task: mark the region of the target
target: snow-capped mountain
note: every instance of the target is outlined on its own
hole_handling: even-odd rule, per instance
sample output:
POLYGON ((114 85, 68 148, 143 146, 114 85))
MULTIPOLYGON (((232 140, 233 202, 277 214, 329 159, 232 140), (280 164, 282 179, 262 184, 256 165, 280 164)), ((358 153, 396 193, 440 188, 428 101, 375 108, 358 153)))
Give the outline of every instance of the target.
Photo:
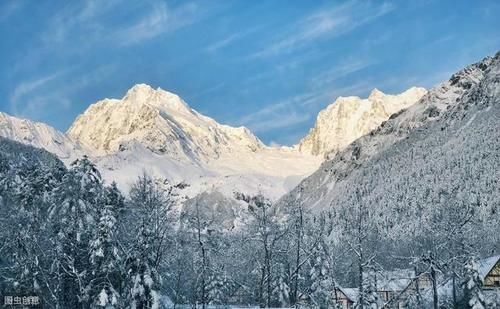
POLYGON ((166 154, 169 158, 184 162, 206 162, 227 153, 242 151, 247 152, 255 152, 264 146, 249 130, 243 127, 235 128, 217 123, 216 121, 200 114, 188 106, 179 96, 161 89, 154 89, 147 85, 139 84, 131 88, 122 100, 106 99, 93 104, 80 116, 76 120, 67 132, 72 139, 80 142, 89 152, 99 156, 115 153, 131 147, 130 143, 138 143, 157 154, 166 154))
POLYGON ((289 190, 308 174, 312 173, 320 165, 320 160, 308 154, 301 153, 289 147, 270 147, 265 145, 246 128, 222 125, 190 108, 179 96, 159 88, 154 89, 147 85, 141 84, 131 88, 122 99, 106 99, 91 105, 82 115, 77 118, 67 133, 70 138, 83 147, 88 154, 94 158, 106 179, 116 181, 124 187, 142 173, 146 172, 174 183, 185 182, 191 185, 184 190, 187 195, 193 196, 206 190, 214 190, 221 191, 231 196, 237 191, 256 194, 262 192, 273 198, 277 198, 289 190))
POLYGON ((317 155, 324 156, 330 153, 336 153, 342 150, 348 145, 358 138, 367 134, 378 127, 381 123, 385 121, 392 115, 416 103, 427 91, 423 88, 413 87, 400 94, 396 95, 390 95, 386 94, 375 88, 370 94, 368 98, 364 99, 355 96, 345 97, 340 97, 333 103, 319 113, 314 127, 310 130, 309 134, 302 139, 297 146, 301 152, 317 155))
POLYGON ((373 223, 380 227, 380 231, 391 233, 386 237, 400 237, 407 240, 413 237, 425 236, 425 227, 452 218, 450 214, 462 210, 471 210, 481 221, 481 227, 488 231, 488 224, 498 224, 498 220, 491 220, 498 211, 500 169, 498 165, 500 157, 500 52, 493 57, 489 57, 458 72, 449 79, 431 90, 416 104, 393 116, 371 133, 360 138, 322 164, 320 168, 279 201, 281 207, 300 204, 313 210, 340 213, 353 209, 354 204, 373 213, 373 223))
POLYGON ((46 124, 25 119, 14 117, 4 113, 0 112, 0 136, 25 144, 44 149, 54 154, 62 160, 67 163, 81 155, 81 149, 63 133, 46 124))
POLYGON ((237 192, 248 194, 262 193, 275 200, 290 190, 302 179, 316 170, 322 161, 325 154, 338 151, 358 137, 371 131, 393 114, 415 103, 426 91, 421 88, 412 88, 399 95, 387 95, 375 89, 367 100, 354 97, 340 98, 319 114, 317 124, 301 142, 293 147, 276 147, 266 146, 246 128, 223 125, 193 110, 179 96, 159 88, 155 89, 147 85, 139 84, 131 88, 122 99, 105 99, 89 106, 87 110, 76 119, 65 135, 47 125, 5 115, 0 118, 0 135, 26 144, 45 149, 67 162, 86 153, 96 163, 107 182, 116 181, 124 190, 141 174, 145 172, 171 183, 188 183, 182 192, 191 197, 205 191, 217 191, 231 197, 237 192))

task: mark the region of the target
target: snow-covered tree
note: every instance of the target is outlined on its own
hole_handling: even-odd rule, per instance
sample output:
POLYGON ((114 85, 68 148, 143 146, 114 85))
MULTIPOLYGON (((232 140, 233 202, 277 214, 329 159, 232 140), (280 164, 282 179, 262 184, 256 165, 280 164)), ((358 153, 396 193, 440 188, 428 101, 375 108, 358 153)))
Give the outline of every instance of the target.
POLYGON ((96 306, 105 307, 109 305, 118 305, 120 298, 120 288, 122 277, 121 268, 122 256, 118 245, 117 230, 117 221, 124 204, 124 199, 116 186, 116 182, 105 189, 104 198, 105 199, 104 206, 98 210, 98 214, 99 220, 94 235, 90 242, 90 258, 92 274, 92 279, 90 282, 91 292, 91 300, 96 306))
POLYGON ((363 275, 363 291, 364 295, 360 298, 363 302, 362 304, 358 303, 357 307, 361 308, 370 309, 377 309, 378 307, 379 298, 376 289, 376 273, 373 271, 363 275))
POLYGON ((288 276, 286 272, 284 264, 279 264, 277 268, 277 273, 275 281, 274 286, 273 292, 280 307, 287 307, 290 302, 290 289, 288 281, 288 276))
POLYGON ((57 292, 60 305, 64 307, 79 307, 89 302, 89 292, 94 288, 90 285, 92 277, 89 271, 91 268, 89 258, 89 244, 98 220, 98 209, 104 205, 103 192, 103 186, 100 174, 92 162, 86 156, 72 163, 70 170, 64 176, 60 185, 55 191, 54 203, 50 209, 49 216, 55 236, 52 240, 56 251, 52 267, 56 271, 59 282, 57 292))
POLYGON ((479 275, 479 265, 476 259, 472 257, 465 266, 465 274, 463 283, 464 293, 464 299, 466 303, 467 308, 476 309, 482 309, 486 308, 484 296, 482 290, 482 281, 479 275))
POLYGON ((315 255, 314 253, 310 275, 311 285, 310 292, 310 296, 315 304, 321 308, 332 308, 336 303, 334 298, 335 287, 333 275, 329 259, 325 250, 324 243, 322 242, 318 242, 314 249, 315 255))
POLYGON ((126 300, 125 302, 129 308, 158 308, 160 300, 161 277, 158 271, 165 254, 168 234, 171 228, 168 223, 168 213, 170 209, 170 203, 167 193, 160 189, 151 177, 143 174, 132 187, 130 191, 130 205, 132 213, 130 225, 130 233, 128 236, 130 244, 130 248, 126 260, 126 268, 127 276, 125 284, 127 292, 126 300))
POLYGON ((272 296, 273 270, 276 263, 275 251, 278 247, 278 243, 287 235, 288 230, 279 223, 277 214, 277 210, 268 199, 261 195, 257 195, 249 200, 249 211, 252 217, 247 226, 247 233, 253 236, 250 238, 257 243, 258 266, 260 271, 257 287, 257 293, 260 305, 267 306, 271 306, 272 296))
POLYGON ((226 303, 228 294, 229 284, 225 272, 221 271, 214 271, 214 274, 209 278, 207 286, 207 293, 208 303, 216 305, 222 305, 226 303))

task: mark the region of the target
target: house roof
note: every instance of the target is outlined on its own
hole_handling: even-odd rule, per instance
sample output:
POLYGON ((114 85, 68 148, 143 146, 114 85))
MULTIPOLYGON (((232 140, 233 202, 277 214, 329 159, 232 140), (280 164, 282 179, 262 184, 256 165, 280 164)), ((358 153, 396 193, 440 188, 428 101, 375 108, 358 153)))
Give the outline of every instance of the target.
POLYGON ((339 287, 339 289, 347 298, 353 302, 355 302, 358 300, 359 294, 359 289, 357 288, 343 288, 339 287))
POLYGON ((479 267, 478 272, 480 277, 483 282, 485 278, 488 274, 499 261, 500 259, 500 255, 496 255, 498 256, 493 256, 479 261, 479 267))
POLYGON ((414 271, 410 269, 399 269, 392 271, 385 271, 373 273, 369 273, 368 276, 373 280, 376 286, 378 291, 401 291, 405 289, 416 277, 414 271))

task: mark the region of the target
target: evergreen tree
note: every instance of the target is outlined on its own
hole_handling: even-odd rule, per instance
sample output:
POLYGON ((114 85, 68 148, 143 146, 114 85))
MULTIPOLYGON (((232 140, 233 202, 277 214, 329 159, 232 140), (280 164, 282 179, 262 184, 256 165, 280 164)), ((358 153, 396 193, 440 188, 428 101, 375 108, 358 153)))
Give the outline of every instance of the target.
POLYGON ((123 197, 117 188, 115 182, 111 186, 105 189, 105 204, 103 208, 98 210, 99 220, 96 230, 90 243, 90 259, 92 270, 92 281, 90 282, 92 302, 98 306, 105 307, 108 305, 117 305, 120 299, 121 271, 121 256, 117 241, 117 220, 124 203, 123 197))
POLYGON ((89 258, 89 244, 98 219, 98 210, 103 204, 103 187, 100 175, 95 166, 86 156, 72 163, 71 168, 64 176, 55 193, 55 200, 50 210, 49 216, 54 234, 52 241, 56 251, 52 267, 56 273, 59 280, 57 293, 60 306, 70 308, 88 307, 89 293, 93 288, 91 284, 92 275, 88 272, 91 268, 89 258))
POLYGON ((467 308, 476 309, 485 309, 485 300, 484 296, 482 292, 482 282, 480 278, 478 270, 479 266, 477 261, 475 258, 471 258, 465 266, 465 273, 463 285, 464 289, 464 294, 467 308))
POLYGON ((330 308, 334 306, 335 302, 331 297, 335 296, 334 292, 335 288, 332 274, 332 270, 330 266, 329 259, 326 253, 323 242, 318 242, 314 249, 314 252, 312 266, 310 273, 311 289, 310 295, 314 303, 321 308, 330 308))
POLYGON ((362 307, 358 303, 358 307, 369 309, 377 309, 379 300, 378 295, 376 291, 376 273, 372 271, 367 274, 363 277, 363 291, 364 295, 360 298, 363 302, 362 307))
POLYGON ((225 272, 223 275, 219 272, 215 272, 208 281, 207 288, 208 300, 209 298, 209 304, 220 305, 225 304, 227 300, 228 284, 227 278, 225 272))
POLYGON ((131 240, 131 250, 126 260, 127 278, 126 286, 127 288, 127 298, 126 302, 129 308, 151 309, 158 308, 160 299, 161 278, 158 272, 159 266, 162 261, 169 230, 168 222, 168 213, 170 206, 170 202, 165 192, 161 190, 149 176, 143 175, 139 179, 132 187, 130 193, 130 205, 132 208, 135 227, 131 231, 129 237, 131 240))
POLYGON ((285 270, 285 266, 283 264, 279 264, 278 269, 278 274, 277 274, 275 282, 274 295, 276 295, 277 301, 280 307, 286 307, 289 305, 290 301, 290 288, 288 283, 287 282, 287 277, 288 277, 285 270))
POLYGON ((11 269, 17 293, 24 294, 36 292, 40 293, 40 278, 39 274, 40 270, 45 265, 43 255, 50 256, 47 251, 40 250, 46 245, 43 238, 46 229, 44 216, 50 202, 49 194, 55 185, 56 181, 52 172, 49 168, 41 167, 37 167, 29 163, 20 165, 15 167, 15 176, 9 187, 9 203, 14 207, 10 213, 8 223, 12 228, 10 237, 12 245, 9 250, 9 254, 12 258, 12 267, 11 269))

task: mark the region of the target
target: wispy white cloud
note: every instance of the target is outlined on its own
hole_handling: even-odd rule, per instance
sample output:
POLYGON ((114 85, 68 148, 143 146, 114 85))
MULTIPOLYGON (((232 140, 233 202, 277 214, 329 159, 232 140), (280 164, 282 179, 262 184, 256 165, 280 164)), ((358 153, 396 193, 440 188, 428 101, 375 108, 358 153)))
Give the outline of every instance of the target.
POLYGON ((111 42, 116 46, 127 46, 137 44, 156 37, 162 34, 174 31, 191 24, 198 20, 202 14, 195 3, 187 2, 171 8, 165 1, 155 0, 136 3, 132 5, 123 0, 112 0, 106 1, 90 0, 83 2, 73 2, 54 16, 41 36, 41 41, 45 43, 46 47, 68 42, 81 42, 78 49, 91 48, 95 43, 111 42), (121 22, 109 23, 106 17, 109 11, 118 10, 122 11, 135 10, 135 18, 125 19, 121 22))
POLYGON ((63 70, 58 72, 52 73, 45 76, 40 77, 36 79, 22 82, 15 87, 10 96, 10 105, 11 109, 14 114, 20 114, 20 106, 22 105, 21 101, 34 92, 39 90, 50 82, 54 80, 60 76, 65 72, 63 70))
POLYGON ((274 104, 268 105, 252 113, 247 114, 234 122, 237 124, 246 126, 255 132, 260 133, 280 128, 286 128, 311 120, 312 114, 298 107, 305 102, 317 101, 323 95, 316 92, 309 92, 294 96, 274 104))
POLYGON ((333 82, 348 76, 351 74, 361 71, 366 68, 370 67, 372 65, 376 63, 370 60, 364 59, 349 59, 341 62, 338 65, 331 69, 325 71, 318 74, 313 78, 309 81, 310 85, 315 89, 322 88, 329 85, 333 82))
POLYGON ((242 34, 238 33, 236 34, 231 34, 222 39, 218 41, 214 42, 203 49, 207 52, 212 53, 213 53, 229 45, 236 40, 242 37, 242 34))
POLYGON ((165 2, 154 2, 152 6, 148 12, 132 24, 116 31, 114 36, 121 45, 129 45, 138 43, 144 40, 150 39, 164 33, 171 32, 193 23, 197 20, 197 5, 193 3, 188 3, 176 8, 169 8, 165 2))
POLYGON ((186 98, 191 101, 204 96, 209 95, 207 94, 213 93, 225 87, 226 85, 225 81, 220 83, 217 83, 217 84, 211 87, 204 89, 203 89, 200 91, 190 95, 187 97, 186 98))
POLYGON ((276 41, 268 45, 263 49, 251 55, 251 58, 256 58, 274 56, 284 53, 293 51, 319 39, 330 38, 342 35, 348 33, 361 26, 371 22, 376 19, 388 13, 394 9, 393 5, 387 2, 377 5, 373 5, 365 2, 351 1, 342 5, 316 12, 303 18, 293 25, 278 37, 276 41))
POLYGON ((46 75, 34 80, 26 81, 20 83, 15 87, 10 96, 10 109, 13 114, 30 118, 38 119, 49 111, 54 112, 57 110, 67 110, 71 105, 71 95, 75 92, 91 85, 109 76, 116 68, 112 65, 107 65, 72 79, 68 82, 61 79, 71 71, 69 70, 60 71, 46 75))
POLYGON ((281 115, 278 117, 273 117, 257 121, 247 126, 255 132, 258 133, 269 131, 274 129, 285 128, 302 123, 307 121, 312 117, 308 114, 305 114, 294 111, 281 115))
MULTIPOLYGON (((372 83, 365 81, 360 81, 344 87, 335 86, 331 86, 302 93, 276 103, 268 105, 252 113, 250 113, 232 122, 234 125, 243 125, 249 128, 256 133, 263 133, 278 129, 292 128, 295 126, 308 122, 313 122, 319 110, 332 103, 338 96, 360 94, 372 89, 372 83)), ((302 135, 293 132, 293 136, 283 136, 283 140, 289 141, 292 143, 297 141, 302 135)))
POLYGON ((227 34, 226 36, 214 42, 213 42, 204 48, 205 53, 206 52, 213 53, 218 51, 230 45, 235 43, 235 42, 244 38, 251 34, 256 32, 258 30, 262 29, 263 27, 262 25, 258 25, 260 26, 253 27, 249 29, 227 34))
MULTIPOLYGON (((47 48, 67 41, 81 38, 85 38, 87 45, 97 36, 101 35, 104 31, 103 26, 98 22, 98 18, 102 16, 119 5, 121 0, 97 1, 99 0, 89 0, 82 2, 72 2, 54 14, 45 29, 40 33, 40 38, 45 48, 47 48)), ((84 46, 78 46, 81 48, 84 46)))

